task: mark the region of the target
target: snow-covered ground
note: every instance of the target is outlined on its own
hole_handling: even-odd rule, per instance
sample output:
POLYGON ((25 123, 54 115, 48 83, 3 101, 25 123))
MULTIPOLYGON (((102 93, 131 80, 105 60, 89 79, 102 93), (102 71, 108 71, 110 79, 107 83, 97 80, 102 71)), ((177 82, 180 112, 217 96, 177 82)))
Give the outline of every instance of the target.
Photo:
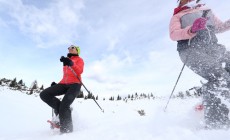
POLYGON ((80 140, 218 140, 228 140, 230 137, 230 130, 211 130, 199 129, 202 124, 202 112, 196 112, 193 107, 200 102, 200 99, 190 98, 192 99, 172 99, 165 113, 164 108, 167 102, 167 99, 148 100, 148 99, 124 102, 125 101, 119 101, 99 100, 97 101, 104 110, 104 113, 100 110, 93 100, 88 100, 76 99, 73 105, 74 111, 73 109, 74 132, 70 134, 59 135, 57 130, 50 130, 49 124, 46 121, 51 118, 51 110, 45 103, 40 100, 40 98, 33 95, 27 95, 16 91, 12 91, 4 87, 4 88, 0 86, 0 113, 1 111, 0 120, 0 140, 75 140, 73 139, 80 140), (144 116, 140 116, 137 110, 144 110, 145 114, 144 116))

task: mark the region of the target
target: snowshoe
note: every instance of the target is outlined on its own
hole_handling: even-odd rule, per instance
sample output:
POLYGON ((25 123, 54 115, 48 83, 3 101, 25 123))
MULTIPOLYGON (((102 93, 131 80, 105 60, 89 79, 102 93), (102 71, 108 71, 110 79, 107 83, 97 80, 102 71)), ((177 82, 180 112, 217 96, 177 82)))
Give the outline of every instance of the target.
POLYGON ((50 128, 53 129, 57 128, 58 130, 60 127, 60 123, 59 122, 47 120, 48 123, 50 123, 50 128))
POLYGON ((48 123, 50 123, 50 128, 53 129, 57 128, 58 130, 60 127, 60 123, 59 116, 54 115, 52 118, 52 120, 47 120, 48 123))

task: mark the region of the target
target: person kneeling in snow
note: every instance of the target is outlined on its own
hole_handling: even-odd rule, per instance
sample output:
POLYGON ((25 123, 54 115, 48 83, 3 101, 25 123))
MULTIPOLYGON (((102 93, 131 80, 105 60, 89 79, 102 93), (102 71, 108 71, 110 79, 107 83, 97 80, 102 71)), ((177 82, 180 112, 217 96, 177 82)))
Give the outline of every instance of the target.
POLYGON ((179 6, 175 8, 173 16, 170 22, 170 38, 174 41, 178 41, 177 48, 178 52, 181 59, 183 63, 197 74, 206 79, 208 82, 202 86, 203 101, 204 109, 204 116, 206 127, 211 129, 214 128, 225 128, 230 126, 228 115, 229 110, 225 104, 221 103, 221 99, 218 97, 225 98, 229 97, 230 79, 230 54, 223 45, 219 44, 217 39, 216 34, 230 29, 230 20, 223 22, 218 19, 209 8, 205 7, 205 4, 200 4, 200 0, 179 0, 179 6))
POLYGON ((60 124, 60 132, 63 133, 68 133, 73 131, 73 127, 71 113, 70 106, 73 102, 75 99, 77 94, 79 94, 81 86, 81 75, 83 72, 84 63, 83 59, 79 57, 80 52, 80 48, 77 46, 72 45, 67 49, 69 50, 68 57, 61 56, 60 61, 63 62, 63 78, 57 85, 54 81, 51 85, 51 86, 40 93, 40 98, 51 107, 53 108, 56 116, 60 115, 59 116, 60 124), (61 102, 58 98, 54 96, 58 96, 60 95, 64 95, 64 96, 61 102), (77 78, 74 73, 71 71, 70 66, 78 76, 77 78))

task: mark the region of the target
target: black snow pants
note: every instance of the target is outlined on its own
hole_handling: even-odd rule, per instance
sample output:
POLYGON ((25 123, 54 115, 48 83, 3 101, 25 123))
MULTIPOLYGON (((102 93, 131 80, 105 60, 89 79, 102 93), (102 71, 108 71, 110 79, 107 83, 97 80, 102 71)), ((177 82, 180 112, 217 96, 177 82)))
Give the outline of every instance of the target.
POLYGON ((179 55, 183 63, 196 73, 208 81, 207 83, 202 86, 203 101, 204 107, 204 115, 206 127, 212 129, 229 127, 229 120, 228 116, 229 110, 226 105, 221 102, 224 101, 229 100, 230 78, 230 52, 226 50, 224 46, 218 43, 216 36, 212 30, 205 30, 197 33, 197 36, 190 40, 186 40, 178 41, 178 49, 179 55))
POLYGON ((76 84, 57 84, 48 88, 44 90, 40 93, 40 98, 51 107, 55 110, 55 115, 59 114, 60 124, 60 132, 63 133, 68 133, 73 131, 72 117, 71 114, 70 106, 73 102, 78 94, 79 94, 81 86, 81 84, 80 84, 74 83, 76 84), (61 102, 58 98, 54 97, 57 96, 58 96, 60 95, 64 95, 64 96, 61 102))

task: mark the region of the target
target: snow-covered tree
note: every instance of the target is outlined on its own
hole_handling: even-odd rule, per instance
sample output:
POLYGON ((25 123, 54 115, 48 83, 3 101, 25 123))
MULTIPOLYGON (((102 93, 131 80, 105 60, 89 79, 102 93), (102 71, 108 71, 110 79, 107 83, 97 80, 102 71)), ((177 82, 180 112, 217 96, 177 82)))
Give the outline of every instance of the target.
POLYGON ((24 84, 22 78, 18 83, 19 86, 23 86, 24 84))
POLYGON ((37 89, 38 87, 37 80, 36 80, 34 81, 33 81, 30 87, 30 89, 37 89))
POLYGON ((12 88, 17 86, 17 82, 15 77, 14 80, 12 80, 9 86, 12 87, 12 88))

